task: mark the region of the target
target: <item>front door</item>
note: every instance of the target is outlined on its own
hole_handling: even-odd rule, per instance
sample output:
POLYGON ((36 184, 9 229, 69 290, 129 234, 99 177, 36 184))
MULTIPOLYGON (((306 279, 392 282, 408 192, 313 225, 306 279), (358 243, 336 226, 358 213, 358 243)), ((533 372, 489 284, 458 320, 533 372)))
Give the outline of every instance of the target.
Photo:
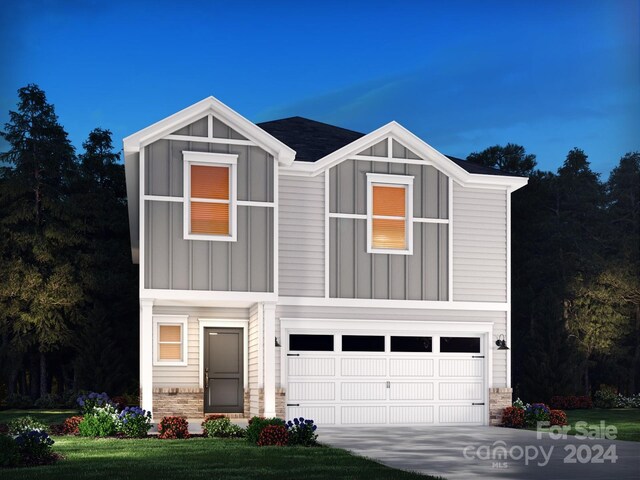
POLYGON ((205 412, 228 413, 242 413, 244 406, 243 339, 243 330, 239 328, 204 328, 204 356, 205 394, 204 407, 205 412))

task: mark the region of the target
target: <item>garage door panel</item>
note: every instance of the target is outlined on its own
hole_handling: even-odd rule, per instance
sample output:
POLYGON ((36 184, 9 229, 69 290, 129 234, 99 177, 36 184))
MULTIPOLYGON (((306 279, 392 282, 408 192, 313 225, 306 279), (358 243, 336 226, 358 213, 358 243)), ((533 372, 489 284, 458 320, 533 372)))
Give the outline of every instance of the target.
POLYGON ((430 424, 434 423, 434 406, 391 406, 389 410, 389 423, 394 424, 430 424))
POLYGON ((288 357, 288 370, 290 376, 335 376, 335 358, 311 357, 288 357))
POLYGON ((341 424, 387 424, 386 413, 387 406, 361 405, 356 405, 352 406, 341 406, 341 424))
POLYGON ((444 424, 453 424, 472 423, 477 424, 482 423, 484 412, 484 408, 481 406, 459 405, 441 405, 439 408, 439 423, 444 424))
POLYGON ((306 406, 302 407, 288 407, 288 418, 297 418, 302 417, 306 419, 312 419, 315 423, 325 425, 332 425, 336 423, 336 407, 332 406, 306 406))
POLYGON ((310 400, 323 401, 335 400, 335 384, 332 382, 290 382, 289 385, 288 398, 292 401, 306 401, 310 400))
POLYGON ((439 384, 439 400, 470 400, 481 401, 483 390, 481 382, 444 382, 439 384))
POLYGON ((429 377, 433 376, 433 359, 409 359, 391 358, 389 362, 390 373, 388 374, 392 377, 405 377, 409 376, 414 377, 429 377))
POLYGON ((356 376, 365 377, 386 376, 386 364, 387 360, 384 358, 341 358, 341 372, 342 376, 356 376))
POLYGON ((439 360, 439 375, 442 377, 461 377, 482 378, 483 374, 483 359, 456 358, 452 359, 444 358, 439 360))
POLYGON ((363 400, 367 401, 378 400, 386 400, 386 382, 343 382, 341 385, 341 400, 351 401, 356 400, 363 400))
POLYGON ((411 400, 433 400, 434 396, 434 392, 433 383, 421 382, 412 383, 408 382, 391 382, 389 392, 390 396, 390 400, 408 401, 411 400))

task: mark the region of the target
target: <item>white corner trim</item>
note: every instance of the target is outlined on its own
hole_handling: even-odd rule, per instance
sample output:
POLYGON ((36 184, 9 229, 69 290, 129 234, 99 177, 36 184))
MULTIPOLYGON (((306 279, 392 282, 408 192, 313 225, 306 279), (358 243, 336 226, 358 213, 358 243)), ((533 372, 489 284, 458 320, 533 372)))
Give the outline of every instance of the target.
POLYGON ((187 240, 219 241, 228 242, 233 242, 237 241, 237 163, 238 154, 226 154, 205 152, 183 151, 183 237, 187 240), (225 167, 229 168, 229 201, 221 201, 209 199, 197 199, 197 202, 214 203, 224 203, 229 205, 229 235, 197 234, 191 233, 191 165, 216 166, 225 167))
POLYGON ((243 377, 244 389, 248 388, 248 339, 249 319, 234 319, 236 320, 226 319, 198 318, 198 324, 199 346, 198 352, 199 362, 199 387, 204 389, 204 328, 243 328, 243 377))
POLYGON ((186 367, 188 364, 188 316, 184 315, 153 315, 153 366, 165 366, 186 367), (182 361, 163 361, 159 359, 159 327, 162 325, 177 325, 181 327, 181 337, 182 361))
MULTIPOLYGON (((366 217, 367 223, 366 229, 367 237, 367 253, 378 254, 413 255, 413 186, 414 176, 371 173, 366 173, 367 189, 366 193, 367 211, 366 217), (373 240, 372 235, 374 214, 373 216, 373 187, 376 185, 389 186, 399 186, 406 189, 405 200, 405 233, 406 249, 391 249, 377 248, 373 247, 373 240)), ((400 220, 400 217, 388 217, 400 220)), ((391 141, 388 147, 391 148, 391 141)))
POLYGON ((454 294, 453 289, 454 285, 453 274, 454 267, 453 262, 454 257, 453 248, 454 244, 453 240, 454 226, 453 212, 454 190, 453 180, 450 176, 448 179, 448 218, 449 222, 448 231, 448 299, 450 302, 454 301, 454 294))
POLYGON ((324 173, 324 253, 324 297, 328 299, 330 294, 330 171, 327 169, 324 173))

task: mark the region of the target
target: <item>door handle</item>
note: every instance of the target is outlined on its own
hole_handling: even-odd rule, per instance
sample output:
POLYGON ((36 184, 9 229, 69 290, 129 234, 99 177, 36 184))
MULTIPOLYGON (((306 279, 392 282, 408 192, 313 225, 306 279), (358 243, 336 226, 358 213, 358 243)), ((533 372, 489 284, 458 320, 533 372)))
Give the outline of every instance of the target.
POLYGON ((204 385, 205 389, 208 389, 209 387, 209 369, 207 368, 205 368, 204 377, 204 385))

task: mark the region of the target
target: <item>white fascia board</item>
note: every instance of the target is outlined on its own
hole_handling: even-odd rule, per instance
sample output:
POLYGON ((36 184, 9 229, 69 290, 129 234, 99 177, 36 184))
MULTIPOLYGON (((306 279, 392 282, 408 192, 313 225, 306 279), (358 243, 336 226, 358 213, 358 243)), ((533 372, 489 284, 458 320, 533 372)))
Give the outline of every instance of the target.
MULTIPOLYGON (((470 173, 395 121, 393 121, 385 125, 320 159, 315 162, 299 162, 281 170, 283 174, 294 175, 314 176, 350 158, 355 158, 358 153, 389 137, 404 145, 422 158, 425 165, 432 165, 465 187, 510 189, 514 191, 528 184, 528 179, 523 177, 481 174, 470 173)), ((389 160, 389 157, 380 157, 379 161, 383 162, 389 160)), ((411 159, 412 163, 417 161, 411 159)))
POLYGON ((125 152, 136 152, 141 148, 189 124, 208 113, 213 114, 234 129, 259 145, 276 158, 279 163, 286 166, 292 164, 295 158, 295 151, 253 123, 212 96, 210 96, 125 138, 123 142, 125 152))

